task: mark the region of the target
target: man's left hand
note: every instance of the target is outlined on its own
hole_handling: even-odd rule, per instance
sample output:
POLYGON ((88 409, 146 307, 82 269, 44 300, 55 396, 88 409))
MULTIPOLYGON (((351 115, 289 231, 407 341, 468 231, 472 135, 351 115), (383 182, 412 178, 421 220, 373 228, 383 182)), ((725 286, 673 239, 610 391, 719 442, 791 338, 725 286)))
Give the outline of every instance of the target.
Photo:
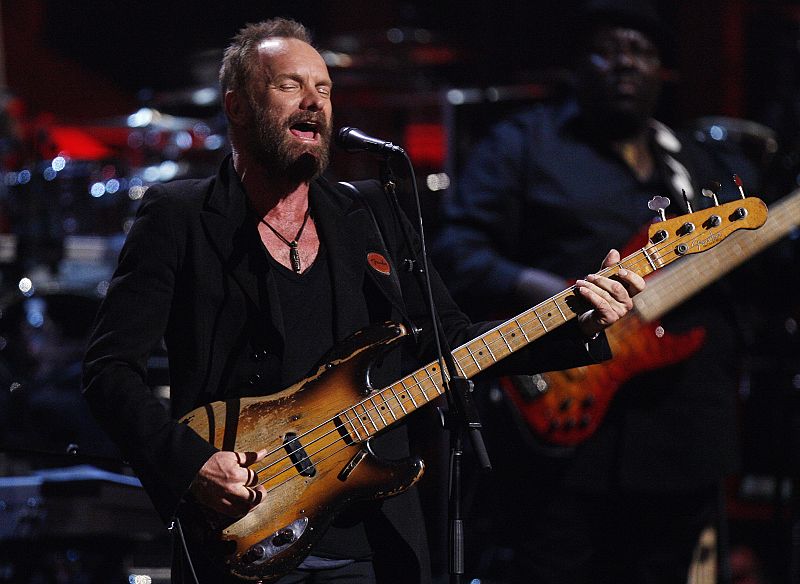
MULTIPOLYGON (((644 279, 640 276, 621 267, 613 279, 593 274, 575 282, 575 291, 594 307, 578 317, 580 328, 587 337, 592 338, 618 320, 632 309, 633 305, 632 297, 642 291, 645 287, 644 279)), ((603 261, 602 269, 617 264, 620 260, 620 255, 617 250, 611 249, 603 261)))

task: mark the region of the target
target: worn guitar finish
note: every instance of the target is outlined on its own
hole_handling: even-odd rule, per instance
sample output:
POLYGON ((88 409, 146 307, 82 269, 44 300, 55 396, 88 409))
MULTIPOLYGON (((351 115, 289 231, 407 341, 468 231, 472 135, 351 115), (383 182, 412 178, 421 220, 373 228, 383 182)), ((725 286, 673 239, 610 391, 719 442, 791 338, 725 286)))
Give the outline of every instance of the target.
MULTIPOLYGON (((250 465, 267 491, 264 501, 239 520, 223 520, 202 509, 186 519, 189 532, 201 552, 224 563, 230 573, 249 580, 273 581, 299 564, 341 508, 354 500, 392 496, 408 488, 421 477, 424 467, 420 459, 390 462, 377 459, 370 450, 370 438, 443 393, 442 373, 435 361, 382 389, 371 388, 369 380, 370 365, 377 356, 408 336, 403 325, 388 323, 358 332, 332 353, 311 377, 275 395, 214 402, 191 412, 181 419, 206 440, 221 449, 241 451, 269 450, 266 459, 250 465)), ((648 245, 598 273, 613 278, 621 267, 645 276, 683 256, 712 248, 736 230, 757 228, 766 220, 766 206, 759 199, 749 198, 653 225, 648 245)), ((587 306, 571 287, 454 350, 453 356, 460 373, 468 379, 582 313, 587 306)))
POLYGON ((800 225, 800 190, 796 190, 773 206, 766 224, 756 232, 733 234, 727 244, 707 253, 690 258, 649 278, 647 289, 634 298, 634 310, 605 331, 614 355, 612 359, 601 364, 532 376, 531 384, 520 384, 509 378, 502 379, 502 386, 534 434, 543 442, 560 447, 575 447, 594 434, 604 418, 614 396, 622 384, 639 374, 681 362, 696 352, 705 341, 705 329, 698 327, 681 334, 671 334, 662 327, 659 318, 748 259, 779 240, 800 225))

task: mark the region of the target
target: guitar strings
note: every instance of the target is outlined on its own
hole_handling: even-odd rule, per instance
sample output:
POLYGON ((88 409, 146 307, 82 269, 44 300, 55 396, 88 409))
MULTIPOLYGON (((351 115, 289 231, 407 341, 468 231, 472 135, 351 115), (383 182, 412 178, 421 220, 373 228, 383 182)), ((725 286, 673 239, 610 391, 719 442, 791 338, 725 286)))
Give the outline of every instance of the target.
MULTIPOLYGON (((380 415, 373 401, 373 406, 368 409, 364 404, 369 400, 374 400, 375 396, 381 394, 386 393, 387 389, 392 389, 392 387, 388 387, 390 388, 385 388, 381 390, 376 394, 367 398, 366 398, 357 404, 348 408, 342 412, 340 414, 348 410, 352 410, 355 415, 355 408, 360 405, 364 411, 367 416, 375 427, 376 428, 376 432, 379 431, 370 413, 371 412, 378 413, 376 414, 380 415)), ((425 382, 430 381, 433 383, 438 395, 441 395, 441 392, 439 388, 436 383, 432 381, 432 377, 429 373, 422 381, 423 382, 418 381, 413 385, 412 385, 410 389, 414 389, 415 386, 420 389, 420 397, 425 398, 426 402, 430 401, 425 392, 422 386, 425 382)), ((324 446, 322 448, 311 455, 307 455, 306 458, 298 462, 307 461, 312 455, 315 456, 324 450, 334 445, 340 440, 338 438, 334 442, 324 446)), ((259 483, 259 484, 263 484, 263 483, 276 478, 281 474, 287 471, 292 469, 294 465, 293 465, 280 471, 279 473, 272 476, 259 483)), ((333 422, 334 418, 332 418, 319 425, 315 428, 310 430, 301 436, 307 436, 311 432, 318 429, 326 424, 333 422)), ((317 438, 308 445, 313 444, 326 437, 332 433, 337 431, 339 428, 335 428, 327 433, 317 438)), ((283 459, 279 459, 271 463, 262 469, 258 470, 259 473, 265 470, 271 466, 273 466, 278 463, 282 460, 287 460, 285 459, 289 457, 284 457, 283 459)), ((362 423, 361 424, 364 429, 365 434, 369 437, 371 433, 366 425, 362 423)), ((518 321, 516 324, 522 328, 535 320, 531 319, 521 325, 518 321)), ((469 359, 470 357, 474 359, 474 356, 468 348, 469 355, 464 357, 464 359, 459 360, 459 363, 465 359, 469 359)), ((350 420, 348 415, 348 421, 353 427, 356 433, 356 436, 358 436, 358 431, 356 430, 355 423, 351 420, 350 420)), ((564 296, 570 292, 575 290, 573 286, 571 288, 563 292, 559 296, 564 296)), ((388 406, 390 413, 392 410, 384 396, 384 404, 388 406)), ((404 408, 395 394, 394 399, 398 401, 398 405, 400 405, 402 410, 404 408)), ((625 267, 624 260, 617 265, 621 267, 625 267)), ((420 371, 425 370, 424 369, 419 370, 410 376, 406 377, 412 377, 420 371)), ((413 397, 412 392, 408 391, 409 395, 413 402, 413 397)), ((363 422, 367 419, 360 416, 355 417, 360 418, 363 422)), ((615 267, 611 267, 605 270, 611 270, 615 269, 615 267)), ((637 254, 632 254, 628 259, 633 257, 637 254)), ((628 264, 628 266, 635 265, 636 261, 632 264, 628 264)), ((396 419, 398 418, 392 412, 393 417, 396 419)), ((493 343, 498 343, 501 341, 493 341, 493 343)), ((273 453, 278 451, 280 449, 275 449, 273 453)), ((506 344, 508 343, 504 340, 500 339, 506 344)), ((643 250, 638 250, 640 254, 643 250)), ((404 387, 405 390, 408 390, 409 388, 404 387)), ((283 483, 279 483, 276 487, 280 485, 283 483)), ((519 317, 515 320, 519 321, 519 317)), ((484 336, 488 333, 483 333, 485 334, 481 336, 484 336)), ((527 312, 522 314, 527 314, 528 310, 527 312)), ((463 366, 462 368, 461 368, 463 373, 463 366)), ((397 383, 393 384, 397 386, 397 383)), ((480 366, 478 365, 478 366, 480 370, 480 366)), ((404 414, 406 413, 404 409, 404 414)), ((385 419, 383 423, 385 424, 385 419)), ((499 333, 502 335, 502 332, 499 333)), ((340 450, 335 452, 339 452, 341 449, 340 450)))
MULTIPOLYGON (((386 398, 382 396, 399 383, 413 401, 412 390, 419 389, 420 397, 425 398, 427 404, 430 400, 424 392, 423 384, 430 381, 438 395, 442 395, 439 384, 434 380, 433 375, 425 371, 430 365, 421 368, 388 387, 382 389, 370 396, 348 408, 344 409, 335 416, 326 420, 295 438, 298 439, 306 437, 328 424, 334 423, 334 428, 309 442, 304 449, 339 431, 339 427, 333 421, 349 410, 356 414, 355 408, 359 405, 376 428, 376 432, 380 431, 369 413, 379 414, 377 406, 373 405, 368 408, 364 405, 367 401, 374 400, 376 396, 381 396, 385 405, 391 409, 386 398), (416 382, 407 388, 402 382, 410 378, 416 382), (420 382, 414 377, 421 372, 426 372, 425 376, 420 382)), ((670 247, 674 248, 677 242, 666 242, 661 248, 656 243, 650 248, 643 247, 614 265, 601 270, 596 274, 602 276, 622 268, 635 271, 639 267, 643 265, 651 265, 647 251, 654 251, 665 260, 669 259, 670 263, 676 259, 670 256, 678 256, 677 252, 671 251, 661 256, 661 252, 670 247), (638 255, 643 255, 643 259, 634 259, 638 255)), ((548 332, 546 328, 539 323, 540 318, 536 313, 536 309, 551 302, 557 303, 575 292, 575 286, 573 285, 560 293, 525 311, 513 319, 518 327, 524 332, 524 328, 532 323, 535 327, 531 332, 535 334, 542 330, 548 332), (521 323, 520 319, 531 314, 535 316, 521 323)), ((334 441, 324 445, 312 454, 306 454, 306 457, 295 462, 264 479, 259 481, 258 485, 277 479, 280 475, 292 470, 296 465, 309 460, 324 451, 335 446, 338 442, 343 441, 343 437, 338 436, 334 441)), ((485 344, 491 350, 490 343, 499 347, 505 345, 511 348, 499 328, 511 321, 507 321, 463 345, 454 351, 454 354, 462 350, 477 339, 484 338, 492 332, 499 332, 500 338, 485 344)), ((280 463, 287 460, 291 462, 290 455, 288 454, 271 462, 265 466, 254 471, 259 474, 280 463)), ((464 361, 474 360, 474 354, 467 348, 467 354, 461 358, 456 357, 456 361, 463 374, 465 369, 460 365, 464 361)), ((268 492, 278 488, 289 480, 303 475, 294 474, 271 487, 268 492)), ((337 454, 350 446, 345 443, 342 447, 320 460, 318 464, 337 454)), ((398 397, 395 395, 388 400, 395 399, 403 411, 401 417, 407 414, 398 397)), ((269 452, 267 456, 273 455, 281 450, 284 446, 280 446, 269 452)), ((366 425, 361 423, 368 438, 372 436, 366 425)), ((701 234, 697 233, 690 241, 697 240, 701 234)), ((355 423, 348 417, 348 422, 355 428, 355 423)), ((356 415, 357 419, 364 420, 361 415, 356 415)), ((571 318, 564 321, 570 320, 576 315, 572 314, 571 318)), ((389 426, 391 424, 385 424, 384 428, 389 426)), ((719 231, 726 231, 725 227, 719 231)), ((415 405, 414 410, 420 407, 415 405)), ((656 268, 652 273, 661 268, 656 268)), ((481 370, 476 361, 476 366, 481 370)), ((353 442, 363 441, 359 439, 353 442)), ((729 223, 727 227, 732 227, 729 223)), ((393 415, 394 419, 398 417, 393 415)))
MULTIPOLYGON (((350 409, 355 415, 356 413, 355 408, 360 405, 362 409, 374 426, 376 426, 376 432, 379 431, 370 413, 370 412, 377 413, 380 415, 377 408, 374 404, 374 401, 372 407, 368 408, 364 405, 367 401, 372 400, 377 396, 385 393, 399 383, 401 383, 407 379, 412 378, 420 372, 425 370, 427 368, 422 368, 398 382, 387 388, 384 388, 375 394, 366 398, 360 402, 344 410, 332 418, 307 431, 302 435, 297 438, 309 436, 308 435, 312 432, 334 421, 334 419, 343 413, 350 409)), ((575 287, 573 286, 564 291, 563 292, 527 311, 518 316, 515 320, 517 325, 522 329, 527 325, 533 322, 535 324, 538 319, 538 315, 536 319, 532 319, 520 324, 519 319, 525 315, 529 315, 530 311, 535 313, 535 309, 542 304, 553 301, 558 301, 558 297, 566 297, 569 293, 574 292, 575 287)), ((438 395, 442 395, 439 387, 433 379, 430 373, 420 382, 415 379, 415 383, 410 388, 403 386, 408 393, 413 402, 413 393, 407 390, 418 388, 420 391, 420 397, 424 397, 426 400, 426 404, 429 400, 422 387, 425 382, 431 381, 436 389, 438 395)), ((333 446, 341 439, 337 438, 334 442, 326 445, 310 455, 306 455, 306 459, 302 459, 286 468, 283 469, 276 474, 258 483, 260 484, 273 480, 285 472, 292 470, 297 463, 307 461, 311 456, 315 456, 324 450, 333 446)), ((625 260, 629 260, 638 254, 643 252, 645 248, 642 248, 637 252, 620 261, 617 265, 601 270, 598 274, 602 275, 607 272, 612 271, 621 267, 626 268, 625 260)), ((333 427, 335 428, 318 437, 308 444, 311 445, 328 436, 333 433, 338 431, 338 427, 333 427)), ((269 468, 290 457, 287 455, 280 459, 274 461, 256 472, 260 473, 269 468)), ((464 370, 460 363, 465 360, 474 359, 472 352, 467 349, 470 354, 461 359, 456 359, 463 373, 464 370)), ((629 270, 636 265, 645 263, 644 262, 635 261, 627 264, 629 270)), ((393 399, 397 400, 403 412, 403 416, 407 413, 400 402, 396 395, 395 395, 393 399)), ((492 341, 492 344, 498 344, 502 341, 503 344, 508 345, 504 338, 498 340, 492 341)), ((364 429, 365 434, 369 437, 371 433, 365 424, 361 424, 364 429)), ((348 418, 348 421, 356 432, 356 436, 358 436, 358 432, 355 428, 354 422, 348 418)), ((496 329, 483 334, 478 338, 484 337, 498 328, 497 326, 496 329)), ((392 410, 384 396, 383 400, 386 405, 392 410)), ((278 452, 281 448, 276 448, 271 454, 278 452)), ((362 420, 366 420, 366 418, 362 418, 360 415, 356 415, 356 418, 360 418, 362 420)), ((346 444, 342 449, 335 451, 338 452, 347 447, 346 444)), ((501 338, 503 335, 502 331, 498 331, 501 336, 501 338)), ((656 251, 663 251, 663 247, 662 249, 656 249, 656 251)), ((467 344, 473 343, 475 339, 474 339, 467 344)), ((284 483, 280 483, 274 487, 276 487, 284 483)), ((462 349, 465 347, 461 347, 458 349, 462 349)), ((674 243, 669 244, 674 246, 674 243)), ((536 331, 538 333, 538 326, 536 331)), ((392 416, 396 419, 398 417, 392 416)), ((507 324, 507 322, 502 324, 507 324)), ((667 246, 664 246, 665 249, 667 246)), ((665 256, 666 259, 668 256, 665 256)))

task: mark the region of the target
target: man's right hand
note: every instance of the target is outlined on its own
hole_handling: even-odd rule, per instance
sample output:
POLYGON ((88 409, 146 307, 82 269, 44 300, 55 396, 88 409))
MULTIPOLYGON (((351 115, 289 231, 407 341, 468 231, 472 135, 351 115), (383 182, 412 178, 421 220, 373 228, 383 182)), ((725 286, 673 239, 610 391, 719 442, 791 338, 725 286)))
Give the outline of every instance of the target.
POLYGON ((241 452, 219 451, 212 455, 201 468, 189 489, 197 501, 217 512, 232 517, 242 517, 261 502, 266 492, 264 487, 260 485, 257 472, 247 467, 265 458, 267 450, 256 452, 241 452))

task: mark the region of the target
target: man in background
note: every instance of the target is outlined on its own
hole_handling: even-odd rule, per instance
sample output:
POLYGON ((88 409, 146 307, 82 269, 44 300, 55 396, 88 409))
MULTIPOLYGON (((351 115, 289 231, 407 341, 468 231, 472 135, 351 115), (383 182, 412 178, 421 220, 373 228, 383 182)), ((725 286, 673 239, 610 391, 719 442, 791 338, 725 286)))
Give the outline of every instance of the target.
MULTIPOLYGON (((568 286, 570 280, 589 269, 599 246, 624 249, 655 216, 646 203, 656 194, 671 198, 670 213, 686 213, 683 192, 696 209, 710 204, 700 193, 710 180, 725 180, 735 171, 749 179, 747 167, 726 168, 729 152, 712 152, 680 136, 653 118, 660 95, 663 52, 668 42, 663 23, 648 2, 590 1, 574 41, 578 47, 574 93, 564 100, 537 105, 498 124, 472 154, 452 196, 444 202, 444 228, 437 243, 435 259, 457 301, 471 316, 480 318, 537 304, 568 286)), ((736 425, 737 356, 741 346, 734 310, 720 285, 691 300, 663 323, 668 333, 677 334, 702 326, 707 339, 690 359, 637 376, 620 388, 599 431, 572 451, 551 457, 552 449, 529 449, 511 424, 486 424, 491 428, 506 428, 490 450, 496 472, 481 485, 504 496, 476 496, 473 541, 495 541, 513 552, 504 569, 478 574, 508 582, 580 584, 686 582, 693 551, 704 529, 719 524, 722 479, 737 467, 736 425)))

